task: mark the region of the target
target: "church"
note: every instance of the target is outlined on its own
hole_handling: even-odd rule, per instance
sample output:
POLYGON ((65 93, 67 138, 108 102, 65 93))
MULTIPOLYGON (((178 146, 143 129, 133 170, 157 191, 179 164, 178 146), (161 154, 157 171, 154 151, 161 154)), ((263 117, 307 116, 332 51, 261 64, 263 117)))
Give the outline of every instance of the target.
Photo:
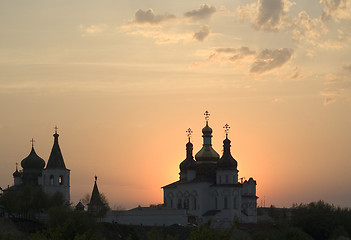
POLYGON ((46 194, 52 195, 58 192, 61 193, 66 203, 70 203, 70 170, 66 168, 66 167, 61 151, 58 140, 59 136, 57 132, 58 127, 55 127, 54 140, 53 146, 47 164, 45 162, 42 158, 37 155, 34 148, 34 141, 35 140, 31 139, 32 145, 31 151, 28 156, 21 161, 22 170, 18 170, 17 163, 16 166, 16 170, 13 174, 14 182, 14 186, 28 185, 41 186, 46 194))
POLYGON ((191 142, 191 129, 188 129, 188 142, 186 145, 186 159, 179 164, 180 174, 179 180, 163 187, 164 193, 164 204, 166 208, 175 209, 186 209, 188 216, 188 222, 197 223, 206 221, 210 219, 224 225, 233 223, 233 221, 246 222, 256 222, 257 208, 256 181, 252 178, 244 182, 238 182, 238 164, 231 154, 231 142, 228 137, 230 127, 227 123, 224 127, 226 137, 223 142, 223 155, 220 157, 218 153, 212 148, 212 130, 209 124, 209 114, 206 110, 205 115, 206 124, 202 131, 203 143, 202 147, 193 158, 193 145, 191 142))
POLYGON ((229 124, 224 126, 226 136, 223 142, 223 153, 221 157, 212 147, 212 130, 209 124, 209 114, 206 110, 205 115, 205 126, 202 130, 203 144, 201 149, 193 157, 193 145, 191 142, 191 129, 187 129, 188 137, 188 141, 186 144, 186 159, 179 164, 179 180, 162 187, 164 194, 164 204, 159 206, 149 207, 138 207, 127 211, 113 212, 107 213, 106 220, 125 224, 162 225, 167 225, 178 224, 183 225, 194 224, 196 225, 212 221, 212 225, 216 227, 230 227, 234 222, 251 223, 257 223, 257 207, 256 182, 253 178, 243 181, 238 182, 238 164, 231 153, 231 142, 229 138, 229 124))

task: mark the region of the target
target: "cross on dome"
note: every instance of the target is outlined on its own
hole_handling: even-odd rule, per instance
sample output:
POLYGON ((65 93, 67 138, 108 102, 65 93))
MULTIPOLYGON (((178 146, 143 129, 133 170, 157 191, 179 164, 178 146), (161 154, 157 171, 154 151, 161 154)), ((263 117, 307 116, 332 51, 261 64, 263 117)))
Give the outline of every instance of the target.
POLYGON ((34 146, 34 142, 36 141, 32 138, 30 141, 32 145, 33 148, 34 146))
POLYGON ((209 120, 210 113, 206 110, 204 114, 206 122, 206 124, 209 120))
POLYGON ((55 130, 55 134, 57 134, 57 133, 58 128, 56 124, 54 128, 55 130))
POLYGON ((226 139, 228 136, 228 135, 230 127, 228 124, 226 124, 222 127, 225 129, 226 139))
POLYGON ((192 128, 188 128, 186 132, 187 134, 187 136, 190 142, 190 140, 191 136, 193 132, 191 129, 192 128))

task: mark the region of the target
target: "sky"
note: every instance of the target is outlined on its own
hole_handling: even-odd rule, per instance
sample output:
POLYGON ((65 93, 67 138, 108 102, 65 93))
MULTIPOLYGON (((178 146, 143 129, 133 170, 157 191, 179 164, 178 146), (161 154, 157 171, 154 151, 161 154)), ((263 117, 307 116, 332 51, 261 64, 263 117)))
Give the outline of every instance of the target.
POLYGON ((233 157, 238 161, 239 177, 254 178, 257 182, 258 206, 290 207, 294 203, 305 203, 321 200, 343 207, 351 207, 351 147, 351 0, 208 0, 175 1, 153 0, 92 0, 58 1, 36 0, 27 1, 13 0, 0 0, 0 184, 2 188, 13 184, 12 174, 17 164, 29 154, 31 147, 30 139, 35 138, 34 146, 38 155, 47 161, 52 147, 54 127, 58 125, 59 141, 66 165, 71 171, 71 200, 75 204, 93 189, 94 175, 98 175, 98 188, 106 197, 112 208, 129 208, 164 202, 161 187, 179 179, 179 163, 185 159, 186 130, 191 127, 194 154, 202 148, 202 129, 205 123, 204 111, 211 112, 209 123, 213 130, 213 147, 221 156, 225 135, 223 126, 229 123, 233 157))

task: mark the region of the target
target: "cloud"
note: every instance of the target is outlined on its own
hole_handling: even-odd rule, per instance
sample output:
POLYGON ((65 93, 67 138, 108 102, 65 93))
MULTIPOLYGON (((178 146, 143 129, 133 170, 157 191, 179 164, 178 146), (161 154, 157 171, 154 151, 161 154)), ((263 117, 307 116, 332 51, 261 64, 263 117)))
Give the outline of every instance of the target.
POLYGON ((202 26, 200 30, 194 33, 194 38, 199 41, 204 41, 204 39, 208 37, 210 33, 210 27, 207 25, 203 25, 205 26, 202 26))
MULTIPOLYGON (((256 51, 245 46, 240 47, 218 47, 206 52, 204 51, 200 54, 207 57, 203 62, 197 62, 193 63, 191 67, 198 67, 218 63, 224 66, 227 65, 233 67, 233 63, 236 68, 246 69, 249 68, 251 73, 257 74, 256 76, 281 67, 287 63, 291 59, 293 54, 293 50, 285 48, 281 49, 265 49, 259 52, 256 51)), ((300 72, 296 66, 295 69, 285 75, 284 79, 295 80, 299 80, 305 77, 306 75, 300 72)))
POLYGON ((206 4, 202 4, 199 9, 190 11, 185 13, 184 12, 184 16, 193 20, 197 20, 210 18, 216 11, 216 9, 214 6, 210 6, 206 4))
POLYGON ((256 53, 256 51, 252 50, 249 48, 245 46, 241 46, 243 47, 235 48, 230 47, 226 48, 222 47, 214 49, 214 53, 209 56, 209 59, 215 60, 213 59, 218 58, 219 55, 225 55, 225 60, 227 61, 238 62, 243 59, 249 56, 255 55, 256 53))
POLYGON ((120 31, 126 34, 131 35, 136 35, 152 39, 154 40, 156 44, 172 44, 180 42, 190 42, 192 38, 192 34, 190 33, 178 33, 161 28, 142 28, 134 26, 126 25, 121 27, 120 26, 120 31))
POLYGON ((337 101, 338 100, 345 100, 346 102, 350 102, 351 98, 350 99, 351 93, 351 76, 349 73, 348 75, 342 74, 329 74, 325 76, 325 88, 324 90, 320 92, 320 95, 324 97, 324 105, 328 105, 337 101))
POLYGON ((351 64, 347 65, 345 65, 344 64, 343 69, 351 73, 351 64))
POLYGON ((227 48, 223 47, 215 48, 213 53, 208 57, 208 60, 212 61, 216 61, 218 60, 224 62, 222 61, 227 61, 239 63, 239 62, 247 57, 256 55, 256 51, 252 50, 245 46, 244 46, 236 48, 228 47, 227 48))
POLYGON ((103 32, 107 30, 108 26, 104 24, 99 25, 95 25, 85 26, 81 24, 82 25, 79 25, 80 30, 85 33, 88 34, 95 34, 103 32))
POLYGON ((283 25, 284 21, 287 17, 288 9, 294 4, 288 0, 258 0, 258 2, 256 3, 238 7, 237 10, 241 19, 250 21, 256 29, 263 30, 277 30, 283 25))
POLYGON ((278 68, 282 66, 290 60, 292 56, 293 52, 293 50, 285 48, 281 49, 265 49, 259 53, 256 57, 254 62, 251 66, 250 72, 252 73, 256 73, 261 74, 276 68, 278 68))
POLYGON ((160 24, 166 21, 171 20, 176 18, 176 16, 171 14, 157 15, 155 15, 152 9, 149 9, 145 11, 144 11, 140 9, 136 11, 133 22, 139 24, 148 24, 155 25, 160 24))
POLYGON ((323 9, 321 18, 324 22, 325 21, 332 19, 336 20, 343 19, 351 19, 351 0, 320 0, 321 3, 324 4, 324 9, 323 9))
POLYGON ((309 15, 305 11, 301 11, 298 15, 298 17, 294 19, 293 28, 293 39, 297 41, 301 41, 302 39, 307 38, 310 42, 315 40, 316 39, 320 38, 321 35, 327 33, 327 28, 319 18, 311 19, 309 15))

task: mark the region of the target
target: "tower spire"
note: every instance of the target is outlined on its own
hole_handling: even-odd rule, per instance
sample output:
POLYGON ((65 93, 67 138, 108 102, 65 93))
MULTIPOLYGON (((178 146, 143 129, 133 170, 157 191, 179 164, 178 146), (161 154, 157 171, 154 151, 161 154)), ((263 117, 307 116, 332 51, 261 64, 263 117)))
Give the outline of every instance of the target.
POLYGON ((54 138, 54 142, 49 159, 47 164, 47 168, 56 169, 66 169, 66 168, 61 151, 58 140, 59 134, 57 133, 58 127, 56 126, 54 127, 55 133, 53 134, 54 138))

